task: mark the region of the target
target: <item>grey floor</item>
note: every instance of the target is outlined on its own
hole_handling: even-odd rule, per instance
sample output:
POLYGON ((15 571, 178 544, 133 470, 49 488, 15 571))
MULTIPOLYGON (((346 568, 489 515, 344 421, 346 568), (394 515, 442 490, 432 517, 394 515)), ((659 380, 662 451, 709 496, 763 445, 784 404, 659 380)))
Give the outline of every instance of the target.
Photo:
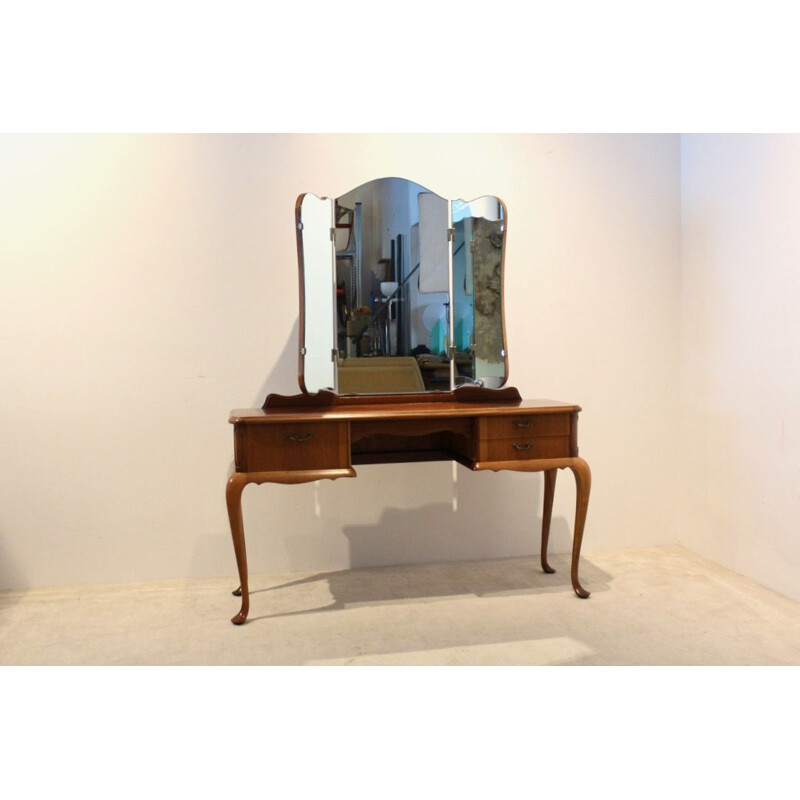
POLYGON ((229 622, 239 604, 231 594, 235 577, 0 593, 0 665, 756 665, 800 665, 800 604, 675 546, 587 554, 582 560, 581 581, 593 593, 587 601, 576 598, 570 586, 568 555, 552 556, 555 575, 543 575, 535 557, 472 562, 385 567, 303 575, 252 576, 250 621, 242 627, 229 622))

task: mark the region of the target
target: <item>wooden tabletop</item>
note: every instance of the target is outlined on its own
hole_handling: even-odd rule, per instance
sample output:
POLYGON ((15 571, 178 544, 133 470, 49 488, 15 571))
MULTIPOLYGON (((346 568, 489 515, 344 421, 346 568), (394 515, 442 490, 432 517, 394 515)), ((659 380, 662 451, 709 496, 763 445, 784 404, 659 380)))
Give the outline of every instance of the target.
POLYGON ((427 418, 489 416, 509 416, 525 414, 569 413, 581 411, 578 405, 557 401, 541 399, 515 402, 489 403, 442 402, 380 403, 338 407, 255 408, 233 410, 230 415, 229 422, 251 424, 296 421, 300 419, 308 421, 337 421, 372 419, 427 418))

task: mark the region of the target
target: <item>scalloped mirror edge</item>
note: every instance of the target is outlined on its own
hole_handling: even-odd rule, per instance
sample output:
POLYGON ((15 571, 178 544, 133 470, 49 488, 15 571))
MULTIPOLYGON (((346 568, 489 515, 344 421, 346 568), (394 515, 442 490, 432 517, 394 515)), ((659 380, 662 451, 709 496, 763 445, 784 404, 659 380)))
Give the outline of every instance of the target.
POLYGON ((471 200, 449 200, 410 180, 389 177, 367 182, 333 199, 305 192, 297 198, 295 209, 300 295, 298 382, 302 393, 332 392, 341 396, 367 396, 452 393, 463 387, 503 388, 509 373, 503 294, 508 210, 501 199, 486 194, 471 200))

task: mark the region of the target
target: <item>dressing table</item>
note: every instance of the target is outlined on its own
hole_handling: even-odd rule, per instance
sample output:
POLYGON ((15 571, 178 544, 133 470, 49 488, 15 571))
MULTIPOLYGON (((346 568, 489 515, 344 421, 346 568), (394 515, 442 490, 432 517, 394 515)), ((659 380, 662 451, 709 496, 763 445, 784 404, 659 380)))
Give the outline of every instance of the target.
POLYGON ((242 490, 250 483, 294 484, 356 476, 355 466, 387 463, 453 460, 474 471, 544 472, 544 493, 540 555, 543 572, 552 573, 547 551, 557 471, 570 468, 576 480, 576 501, 570 581, 578 598, 591 594, 579 584, 578 568, 591 484, 589 465, 578 455, 578 405, 545 400, 523 400, 515 388, 506 386, 508 367, 502 307, 502 284, 508 212, 497 197, 449 201, 408 180, 388 178, 371 182, 335 199, 301 195, 295 206, 300 277, 299 395, 269 395, 262 408, 233 410, 234 460, 227 479, 226 500, 240 583, 241 608, 231 622, 243 625, 249 613, 248 571, 241 505, 242 490), (432 369, 449 377, 446 390, 430 389, 421 374, 432 369))

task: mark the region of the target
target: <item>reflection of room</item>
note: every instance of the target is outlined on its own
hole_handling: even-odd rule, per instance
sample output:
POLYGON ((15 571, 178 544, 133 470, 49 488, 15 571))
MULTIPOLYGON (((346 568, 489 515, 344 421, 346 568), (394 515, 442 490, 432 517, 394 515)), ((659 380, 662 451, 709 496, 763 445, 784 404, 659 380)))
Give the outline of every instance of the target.
POLYGON ((333 200, 320 200, 316 195, 302 195, 297 204, 305 295, 306 332, 302 357, 312 368, 305 371, 304 386, 311 392, 335 385, 340 393, 387 392, 447 391, 461 384, 498 387, 506 381, 506 352, 502 311, 502 274, 505 227, 503 204, 495 197, 449 201, 414 182, 398 178, 377 178, 333 200), (318 288, 332 283, 326 276, 332 259, 335 266, 332 281, 336 290, 333 339, 326 319, 331 303, 318 288), (335 225, 332 245, 328 238, 328 222, 318 206, 330 206, 335 225), (334 365, 329 361, 331 351, 338 353, 334 365))
POLYGON ((449 291, 447 273, 447 253, 441 245, 447 222, 441 198, 436 198, 422 186, 405 180, 388 178, 372 181, 337 198, 335 211, 336 287, 341 300, 337 331, 337 345, 342 359, 400 356, 406 358, 425 352, 438 360, 445 355, 449 333, 448 323, 449 291), (441 213, 439 251, 432 254, 424 236, 431 217, 441 213))
POLYGON ((469 202, 453 201, 454 246, 453 251, 454 338, 456 350, 457 374, 466 381, 478 377, 484 386, 499 386, 506 376, 504 332, 502 314, 501 290, 502 244, 504 233, 503 206, 495 197, 483 197, 469 202))

